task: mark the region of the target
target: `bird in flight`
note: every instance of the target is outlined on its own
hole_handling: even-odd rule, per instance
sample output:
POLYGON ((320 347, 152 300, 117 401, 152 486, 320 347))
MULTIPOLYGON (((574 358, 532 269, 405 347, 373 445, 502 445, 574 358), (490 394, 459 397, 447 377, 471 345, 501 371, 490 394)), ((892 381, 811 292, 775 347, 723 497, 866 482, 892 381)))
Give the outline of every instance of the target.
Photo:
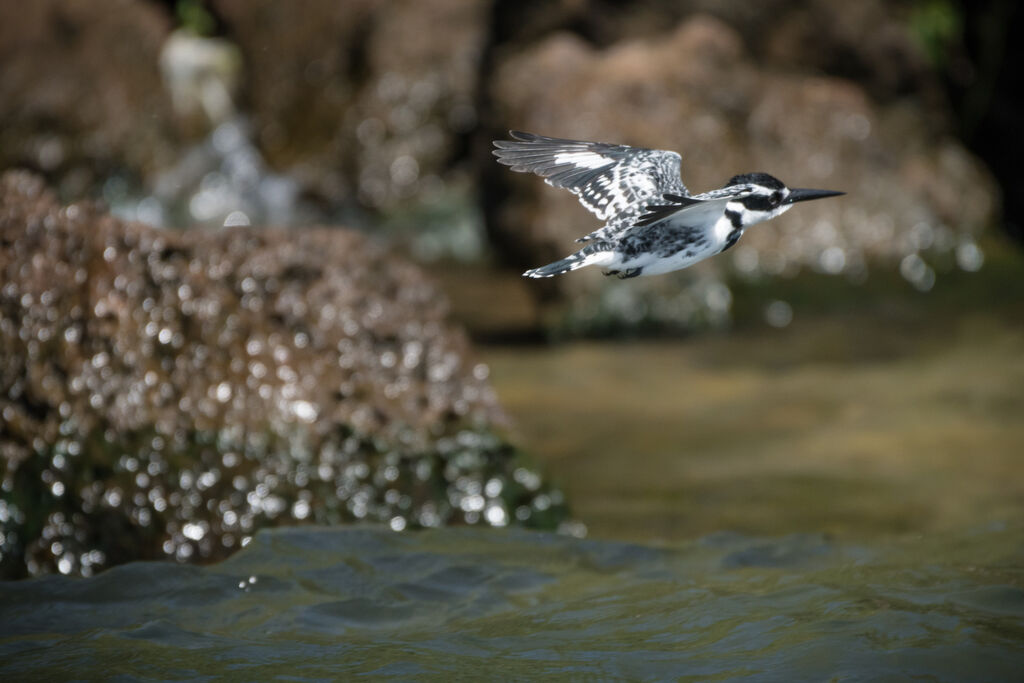
POLYGON ((495 140, 493 154, 513 171, 536 173, 552 186, 565 188, 577 196, 582 205, 604 222, 604 226, 576 241, 588 244, 567 258, 524 272, 524 276, 534 278, 550 277, 593 264, 606 269, 605 274, 626 278, 654 275, 681 269, 733 247, 748 226, 780 216, 797 202, 845 194, 837 191, 787 188, 781 181, 765 173, 750 173, 734 176, 721 188, 692 196, 680 178, 680 155, 675 152, 611 144, 548 137, 510 130, 511 140, 495 140))

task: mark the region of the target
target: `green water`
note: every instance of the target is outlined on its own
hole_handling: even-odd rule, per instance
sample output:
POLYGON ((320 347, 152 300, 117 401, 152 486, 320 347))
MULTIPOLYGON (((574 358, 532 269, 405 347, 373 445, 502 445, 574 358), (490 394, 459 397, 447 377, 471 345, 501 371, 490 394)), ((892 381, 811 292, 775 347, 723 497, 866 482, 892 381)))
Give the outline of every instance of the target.
POLYGON ((823 531, 860 542, 897 534, 964 531, 998 521, 1024 520, 1024 313, 1016 308, 993 310, 924 312, 915 317, 854 314, 799 319, 781 331, 765 326, 683 340, 652 342, 579 342, 553 347, 489 347, 483 353, 502 402, 512 415, 520 445, 539 456, 593 536, 634 541, 678 541, 725 529, 760 535, 823 531))
POLYGON ((765 540, 724 533, 664 548, 568 538, 518 530, 447 529, 406 535, 377 529, 301 529, 262 531, 248 548, 221 564, 205 568, 158 563, 135 563, 114 568, 92 579, 47 578, 0 585, 0 675, 7 681, 112 678, 123 680, 335 680, 362 675, 389 680, 507 680, 515 678, 705 680, 1019 680, 1024 653, 1024 581, 1021 530, 991 528, 975 534, 863 546, 838 544, 816 534, 765 540))

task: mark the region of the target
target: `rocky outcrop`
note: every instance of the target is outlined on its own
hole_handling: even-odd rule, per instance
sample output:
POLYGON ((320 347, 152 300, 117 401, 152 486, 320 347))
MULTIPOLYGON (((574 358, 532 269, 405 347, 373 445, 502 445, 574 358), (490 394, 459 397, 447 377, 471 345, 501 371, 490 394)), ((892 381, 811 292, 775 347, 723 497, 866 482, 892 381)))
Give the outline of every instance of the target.
MULTIPOLYGON (((447 182, 460 180, 450 167, 462 154, 463 138, 476 124, 475 102, 481 57, 487 40, 490 3, 471 0, 404 0, 398 3, 305 1, 298 3, 211 1, 229 39, 241 49, 244 65, 240 110, 251 117, 254 140, 273 168, 297 179, 304 189, 332 207, 356 205, 387 211, 412 199, 443 194, 447 182)), ((186 35, 178 33, 164 56, 164 71, 175 93, 177 112, 160 73, 161 50, 172 33, 172 15, 158 4, 119 0, 111 6, 46 0, 23 7, 7 4, 0 11, 0 168, 27 166, 61 182, 64 196, 94 195, 112 173, 139 177, 146 188, 154 184, 154 171, 171 166, 185 151, 182 141, 205 132, 188 111, 174 73, 192 67, 193 54, 180 55, 186 35)))
POLYGON ((473 362, 464 335, 446 322, 446 300, 418 270, 357 233, 337 229, 277 230, 232 229, 173 233, 121 222, 84 203, 61 207, 35 176, 12 171, 0 180, 0 451, 0 575, 10 578, 40 571, 83 572, 138 558, 216 559, 242 545, 255 529, 269 524, 371 520, 400 528, 454 523, 529 524, 549 527, 565 517, 560 492, 550 490, 493 431, 503 422, 483 365, 473 362))
POLYGON ((908 94, 933 96, 939 85, 921 45, 913 33, 916 9, 878 0, 865 0, 854 5, 837 0, 766 0, 752 4, 743 0, 639 0, 625 4, 611 0, 578 0, 556 4, 542 0, 499 0, 496 4, 496 22, 501 44, 516 50, 549 37, 555 31, 569 32, 585 38, 590 44, 604 48, 623 41, 649 39, 672 32, 676 26, 698 14, 709 15, 728 25, 740 36, 751 57, 761 63, 804 72, 816 72, 850 78, 867 87, 873 97, 886 100, 908 94))
POLYGON ((172 28, 170 20, 156 4, 123 0, 101 3, 40 0, 34 3, 0 3, 0 150, 0 169, 25 165, 60 181, 63 193, 78 196, 93 190, 115 171, 125 170, 145 175, 168 163, 173 156, 177 134, 169 98, 162 87, 158 65, 159 49, 172 28))
POLYGON ((474 101, 480 59, 487 36, 488 3, 475 0, 401 0, 397 2, 306 0, 297 6, 265 0, 212 0, 242 51, 247 65, 247 93, 259 142, 269 160, 279 168, 290 168, 309 185, 328 197, 354 199, 372 209, 388 209, 415 196, 438 191, 442 173, 457 154, 459 138, 476 124, 474 101))
MULTIPOLYGON (((556 35, 500 64, 491 93, 502 120, 517 128, 558 136, 599 140, 678 150, 683 154, 683 178, 694 192, 718 187, 736 172, 764 170, 795 186, 839 189, 850 196, 798 207, 777 221, 753 228, 730 254, 678 276, 609 283, 598 273, 585 270, 554 282, 570 300, 570 315, 597 320, 603 316, 683 322, 693 315, 719 314, 729 295, 716 284, 718 269, 726 265, 749 275, 791 273, 803 267, 860 276, 870 259, 896 260, 931 249, 948 251, 973 237, 993 219, 996 207, 992 182, 982 166, 956 142, 928 129, 926 116, 911 104, 878 105, 850 80, 761 69, 752 62, 737 32, 707 16, 690 19, 661 40, 622 42, 600 51, 567 34, 556 35), (680 281, 695 278, 699 286, 681 293, 680 281)), ((514 242, 531 251, 530 266, 545 263, 573 251, 573 239, 593 229, 595 220, 568 195, 528 176, 490 171, 503 201, 491 206, 491 227, 499 241, 514 242)))

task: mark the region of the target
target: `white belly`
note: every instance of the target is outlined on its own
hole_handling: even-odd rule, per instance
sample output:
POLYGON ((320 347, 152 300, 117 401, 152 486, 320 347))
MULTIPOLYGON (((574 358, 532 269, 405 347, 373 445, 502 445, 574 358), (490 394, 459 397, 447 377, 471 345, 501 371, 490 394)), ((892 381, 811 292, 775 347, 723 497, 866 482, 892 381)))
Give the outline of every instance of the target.
POLYGON ((664 257, 660 257, 655 254, 643 254, 631 259, 616 259, 617 263, 608 263, 609 267, 619 269, 642 268, 641 276, 657 275, 685 268, 721 252, 727 243, 729 235, 733 232, 734 228, 730 220, 723 215, 716 222, 706 234, 706 242, 699 247, 695 246, 685 247, 674 253, 664 257))
POLYGON ((656 275, 686 268, 719 252, 721 247, 705 246, 698 249, 682 250, 670 256, 663 258, 659 258, 653 255, 646 255, 633 260, 623 266, 627 268, 642 268, 640 275, 645 276, 656 275))

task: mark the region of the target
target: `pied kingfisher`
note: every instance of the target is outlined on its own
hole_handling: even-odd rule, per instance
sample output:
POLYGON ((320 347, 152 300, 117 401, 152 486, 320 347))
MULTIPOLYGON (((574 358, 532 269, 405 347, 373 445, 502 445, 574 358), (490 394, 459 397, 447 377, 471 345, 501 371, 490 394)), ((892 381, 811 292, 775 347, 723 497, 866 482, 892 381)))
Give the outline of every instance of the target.
POLYGON ((787 188, 782 182, 765 173, 749 173, 732 177, 723 188, 692 196, 680 178, 680 156, 676 152, 548 137, 510 130, 511 140, 495 140, 493 154, 513 171, 532 172, 545 178, 549 185, 568 189, 606 225, 576 241, 590 243, 567 258, 524 272, 525 277, 549 277, 594 264, 606 268, 605 274, 626 278, 654 275, 681 269, 733 247, 748 226, 780 216, 796 202, 845 194, 837 191, 787 188))

